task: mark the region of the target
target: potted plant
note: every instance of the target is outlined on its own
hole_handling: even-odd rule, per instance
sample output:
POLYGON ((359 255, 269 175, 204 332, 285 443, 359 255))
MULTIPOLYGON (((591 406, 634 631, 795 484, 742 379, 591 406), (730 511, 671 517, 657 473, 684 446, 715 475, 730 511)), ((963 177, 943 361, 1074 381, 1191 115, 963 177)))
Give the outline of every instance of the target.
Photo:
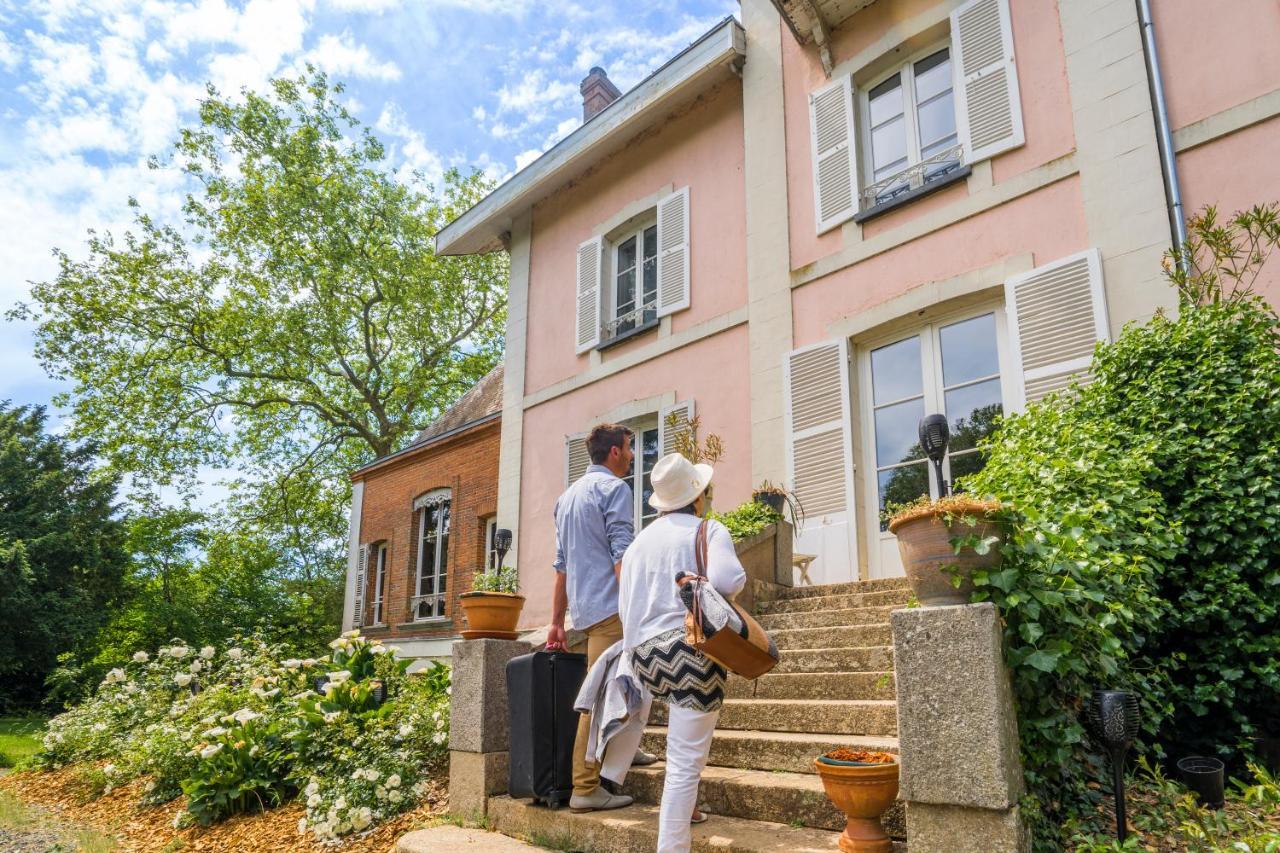
POLYGON ((472 591, 461 595, 459 599, 469 629, 461 632, 463 639, 513 639, 517 637, 516 627, 525 599, 518 591, 518 574, 515 566, 507 567, 500 566, 493 570, 477 572, 473 578, 472 591))
POLYGON ((798 528, 802 527, 804 518, 803 509, 795 493, 781 485, 776 485, 766 479, 753 491, 752 496, 753 501, 768 507, 780 516, 784 514, 784 509, 789 511, 792 523, 798 528))
POLYGON ((893 845, 881 823, 881 817, 897 798, 899 787, 899 765, 896 756, 890 753, 843 748, 826 753, 815 760, 815 767, 829 799, 846 817, 846 826, 839 839, 839 848, 846 853, 890 853, 893 845))
POLYGON ((967 604, 973 590, 972 575, 977 570, 994 570, 1001 562, 1000 544, 1005 536, 1004 526, 998 517, 1000 504, 961 494, 934 500, 924 498, 894 509, 889 522, 889 531, 896 535, 905 573, 916 598, 925 606, 967 604))

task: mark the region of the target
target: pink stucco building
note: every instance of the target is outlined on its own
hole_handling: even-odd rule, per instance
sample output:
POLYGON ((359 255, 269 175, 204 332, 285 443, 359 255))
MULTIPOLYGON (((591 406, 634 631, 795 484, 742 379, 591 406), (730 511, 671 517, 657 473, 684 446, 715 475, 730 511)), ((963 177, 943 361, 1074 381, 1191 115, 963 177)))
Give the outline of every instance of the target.
MULTIPOLYGON (((603 110, 437 235, 440 253, 510 252, 511 280, 497 507, 498 525, 513 528, 529 628, 550 618, 554 499, 587 464, 579 436, 596 421, 625 421, 637 429, 636 524, 645 523, 644 475, 669 442, 662 425, 668 412, 695 413, 728 447, 718 474, 716 506, 733 507, 765 478, 795 488, 809 516, 795 550, 818 555, 808 580, 823 583, 899 575, 895 544, 879 523, 882 500, 939 490, 914 447, 916 421, 927 412, 945 412, 957 436, 945 473, 952 478, 982 463, 971 446, 994 412, 1016 410, 1085 371, 1093 344, 1177 302, 1161 274, 1161 255, 1173 243, 1173 205, 1179 195, 1186 215, 1208 203, 1229 211, 1279 197, 1280 9, 1270 3, 1217 3, 1211 16, 1195 0, 1157 0, 1151 27, 1160 74, 1144 48, 1143 3, 1096 0, 742 0, 740 19, 727 19, 620 98, 594 74, 583 85, 588 106, 603 110)), ((1280 276, 1274 268, 1261 286, 1272 300, 1280 296, 1280 276)))

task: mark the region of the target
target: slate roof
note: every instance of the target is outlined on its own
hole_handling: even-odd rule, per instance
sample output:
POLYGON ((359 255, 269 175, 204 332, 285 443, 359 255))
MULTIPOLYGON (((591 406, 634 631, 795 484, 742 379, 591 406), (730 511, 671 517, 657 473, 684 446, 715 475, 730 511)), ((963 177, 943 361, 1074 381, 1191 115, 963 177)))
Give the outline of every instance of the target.
POLYGON ((411 446, 416 446, 502 411, 504 368, 500 362, 495 368, 483 377, 452 406, 416 436, 411 446))

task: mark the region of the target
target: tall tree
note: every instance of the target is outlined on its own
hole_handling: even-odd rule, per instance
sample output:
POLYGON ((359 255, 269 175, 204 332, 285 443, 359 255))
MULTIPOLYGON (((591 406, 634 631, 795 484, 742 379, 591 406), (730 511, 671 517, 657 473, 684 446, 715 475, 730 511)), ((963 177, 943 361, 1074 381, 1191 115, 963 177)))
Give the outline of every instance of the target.
POLYGON ((394 451, 492 367, 500 356, 506 303, 506 257, 500 253, 466 258, 436 257, 432 242, 435 231, 473 204, 488 189, 484 177, 448 172, 438 194, 419 178, 403 183, 386 167, 384 146, 341 105, 341 88, 310 68, 303 78, 274 80, 268 93, 227 98, 211 87, 199 108, 200 125, 183 131, 171 158, 152 167, 180 169, 193 182, 180 227, 161 224, 132 201, 136 226, 123 236, 91 233, 84 261, 58 251, 58 278, 32 286, 32 301, 14 313, 38 321, 37 355, 52 376, 72 380, 73 436, 95 436, 112 465, 144 481, 167 484, 189 476, 201 465, 238 467, 241 483, 232 504, 247 521, 288 547, 301 577, 333 571, 349 484, 344 473, 364 461, 394 451))
POLYGON ((117 602, 128 561, 122 525, 113 509, 118 480, 94 467, 94 448, 90 443, 78 446, 45 432, 45 411, 39 407, 13 407, 0 402, 0 709, 7 705, 30 706, 41 700, 45 676, 54 668, 58 656, 90 641, 117 602))

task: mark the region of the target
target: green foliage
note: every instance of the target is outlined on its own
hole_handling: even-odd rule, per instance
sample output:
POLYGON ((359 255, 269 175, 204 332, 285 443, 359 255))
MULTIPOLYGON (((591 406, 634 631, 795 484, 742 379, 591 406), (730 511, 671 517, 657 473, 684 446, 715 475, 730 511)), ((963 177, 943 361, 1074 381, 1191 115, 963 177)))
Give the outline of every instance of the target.
POLYGON ((221 718, 219 725, 202 733, 207 740, 198 749, 199 761, 194 763, 187 778, 182 781, 181 788, 187 796, 187 810, 195 820, 204 826, 227 816, 256 808, 260 811, 280 803, 285 793, 285 769, 290 756, 287 745, 280 733, 280 723, 246 708, 221 718))
MULTIPOLYGON (((1034 406, 1005 422, 988 446, 988 466, 962 483, 971 493, 996 497, 1008 506, 1012 535, 1000 570, 975 576, 978 598, 993 600, 1004 616, 1006 653, 1012 674, 1037 848, 1058 850, 1060 822, 1089 808, 1090 750, 1078 717, 1084 699, 1097 686, 1135 689, 1143 704, 1144 748, 1160 755, 1163 745, 1176 744, 1179 752, 1250 753, 1250 741, 1273 708, 1280 683, 1280 542, 1280 319, 1256 296, 1212 297, 1213 288, 1200 288, 1175 319, 1159 315, 1146 325, 1128 327, 1115 343, 1097 348, 1090 384, 1034 406)), ((1236 244, 1246 245, 1273 220, 1243 214, 1235 220, 1236 244)), ((1221 273, 1230 265, 1204 262, 1221 273)))
POLYGON ((18 716, 14 717, 0 717, 0 768, 5 768, 19 766, 32 756, 39 750, 44 724, 43 718, 34 716, 18 716))
POLYGON ((515 594, 519 592, 519 579, 516 565, 499 567, 493 570, 476 572, 472 582, 472 591, 479 592, 498 592, 515 594))
POLYGON ((113 513, 118 478, 97 470, 94 443, 74 445, 63 438, 46 434, 43 407, 12 407, 0 401, 0 557, 0 686, 0 708, 34 706, 42 699, 44 679, 56 665, 59 656, 90 640, 120 597, 120 585, 127 566, 123 526, 113 513))
POLYGON ((711 517, 725 525, 735 542, 757 535, 770 525, 783 520, 783 516, 766 505, 753 501, 748 501, 726 513, 711 513, 711 517))

